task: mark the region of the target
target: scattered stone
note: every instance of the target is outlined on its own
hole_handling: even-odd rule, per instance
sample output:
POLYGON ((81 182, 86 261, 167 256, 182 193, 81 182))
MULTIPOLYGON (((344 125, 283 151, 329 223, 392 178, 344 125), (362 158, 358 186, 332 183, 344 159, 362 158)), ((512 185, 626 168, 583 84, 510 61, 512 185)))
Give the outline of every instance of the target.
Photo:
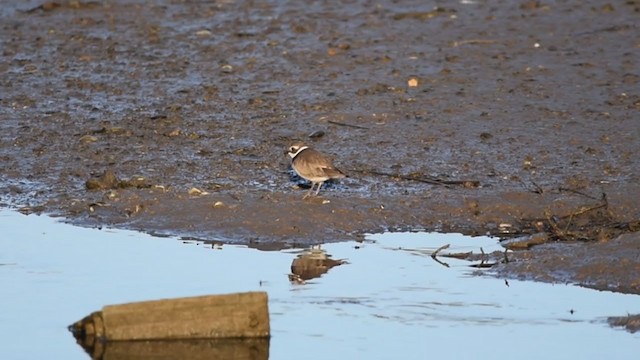
POLYGON ((119 180, 113 171, 109 169, 104 172, 103 174, 96 178, 92 178, 86 181, 85 185, 88 190, 104 190, 113 189, 134 187, 135 188, 147 188, 152 187, 145 178, 141 176, 136 176, 131 179, 127 180, 119 180))
POLYGON ((113 189, 117 187, 119 181, 112 170, 106 170, 102 175, 97 178, 93 178, 86 181, 85 185, 88 190, 100 190, 113 189))
POLYGON ((324 136, 325 134, 325 132, 321 130, 318 130, 313 132, 308 135, 309 138, 319 138, 324 136))
POLYGON ((39 214, 45 211, 45 207, 42 205, 38 206, 27 206, 19 208, 17 211, 25 215, 29 215, 34 213, 39 214))
POLYGON ((205 29, 201 30, 196 31, 196 35, 199 36, 205 37, 206 36, 211 36, 212 34, 213 33, 209 30, 205 29))
POLYGON ((182 133, 180 129, 178 128, 175 129, 169 132, 165 133, 165 136, 170 137, 174 137, 178 136, 182 133))
POLYGON ((126 208, 124 211, 126 217, 130 217, 138 213, 143 209, 143 205, 139 204, 135 204, 134 206, 126 208))
POLYGON ((490 133, 487 132, 483 132, 480 134, 480 138, 482 141, 486 141, 492 138, 494 136, 490 133))
POLYGON ((187 191, 190 196, 200 196, 209 194, 207 192, 194 187, 193 187, 187 191))
POLYGON ((225 206, 225 204, 221 201, 216 201, 213 205, 214 208, 221 208, 225 206))
POLYGON ((120 181, 118 185, 119 188, 125 188, 132 187, 140 189, 143 188, 149 188, 152 186, 148 183, 147 179, 141 176, 135 176, 128 180, 126 180, 120 181))
POLYGON ((508 223, 500 223, 498 227, 499 232, 503 234, 507 234, 513 232, 512 225, 508 223))
POLYGON ((153 185, 153 188, 156 189, 160 190, 164 192, 168 189, 163 185, 153 185))
POLYGON ((82 143, 92 143, 97 141, 98 139, 97 137, 90 135, 85 135, 81 137, 80 137, 79 141, 82 143))

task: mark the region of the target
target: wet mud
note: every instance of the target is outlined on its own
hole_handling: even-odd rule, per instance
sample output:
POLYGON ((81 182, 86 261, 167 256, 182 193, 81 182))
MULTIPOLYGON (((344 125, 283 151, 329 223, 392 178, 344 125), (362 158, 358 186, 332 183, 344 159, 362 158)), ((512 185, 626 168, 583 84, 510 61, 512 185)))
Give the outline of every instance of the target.
POLYGON ((508 238, 543 233, 546 241, 521 252, 495 270, 502 276, 582 283, 612 290, 640 293, 639 205, 640 97, 639 42, 640 2, 630 1, 616 3, 536 1, 491 3, 468 1, 439 5, 429 2, 355 1, 339 4, 290 2, 72 1, 48 2, 27 1, 0 5, 1 29, 0 94, 0 202, 6 206, 20 206, 24 212, 46 212, 83 226, 131 228, 161 235, 239 243, 270 249, 360 238, 366 233, 394 230, 451 231, 508 238), (302 200, 304 183, 293 175, 284 151, 294 140, 302 140, 330 155, 349 178, 323 186, 320 197, 302 200), (620 271, 608 271, 614 263, 620 271))

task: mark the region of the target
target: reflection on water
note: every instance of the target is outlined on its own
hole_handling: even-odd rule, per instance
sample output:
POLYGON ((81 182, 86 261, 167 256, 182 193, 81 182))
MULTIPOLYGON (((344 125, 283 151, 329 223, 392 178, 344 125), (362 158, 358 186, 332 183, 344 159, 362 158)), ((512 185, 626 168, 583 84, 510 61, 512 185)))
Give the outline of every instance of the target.
POLYGON ((267 360, 269 356, 269 339, 209 339, 208 340, 140 341, 118 341, 105 343, 98 341, 88 346, 81 344, 91 359, 117 360, 134 359, 142 360, 147 359, 208 359, 267 360))
POLYGON ((328 272, 332 268, 346 263, 346 260, 335 260, 324 250, 319 247, 313 247, 303 251, 292 261, 291 268, 291 274, 289 274, 289 279, 292 283, 303 284, 308 280, 317 278, 328 272))
MULTIPOLYGON (((640 312, 639 296, 594 291, 578 287, 516 281, 474 276, 469 262, 447 257, 448 268, 439 264, 429 255, 446 243, 451 245, 447 252, 457 253, 501 250, 495 241, 485 237, 469 238, 454 234, 431 234, 423 233, 370 235, 364 243, 348 242, 322 245, 322 249, 275 251, 261 251, 239 246, 214 246, 200 242, 185 243, 171 238, 156 238, 135 232, 78 228, 58 223, 44 216, 26 216, 6 210, 0 212, 0 284, 2 288, 0 299, 0 359, 43 358, 88 359, 87 354, 78 346, 66 327, 72 322, 105 305, 155 299, 261 290, 269 292, 272 336, 266 352, 271 359, 320 359, 329 358, 406 359, 479 357, 536 359, 541 358, 636 358, 640 335, 609 327, 606 317, 640 312), (287 279, 288 274, 298 275, 304 284, 292 283, 287 279)), ((193 347, 216 352, 211 344, 174 344, 152 344, 151 353, 193 347)), ((142 355, 143 344, 121 344, 129 355, 142 355)))

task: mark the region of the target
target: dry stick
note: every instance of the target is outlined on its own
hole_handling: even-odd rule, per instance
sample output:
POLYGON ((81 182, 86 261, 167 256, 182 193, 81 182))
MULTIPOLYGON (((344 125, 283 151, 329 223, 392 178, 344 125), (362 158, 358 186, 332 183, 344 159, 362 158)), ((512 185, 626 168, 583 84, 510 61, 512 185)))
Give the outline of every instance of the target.
POLYGON ((556 222, 552 217, 551 213, 546 211, 545 210, 545 215, 547 221, 551 227, 555 235, 559 238, 565 237, 561 229, 557 226, 556 222))
POLYGON ((568 217, 568 221, 565 227, 564 233, 569 233, 569 228, 574 218, 575 217, 591 211, 599 209, 604 207, 604 208, 608 207, 606 202, 589 208, 583 208, 573 213, 564 216, 563 219, 568 217))
POLYGON ((572 222, 574 217, 574 213, 571 213, 564 230, 562 231, 565 233, 567 233, 572 222))
POLYGON ((351 172, 376 175, 379 176, 383 176, 401 179, 404 180, 421 182, 430 184, 435 185, 439 185, 449 187, 448 185, 463 185, 470 184, 475 187, 479 186, 480 182, 476 180, 442 180, 434 178, 426 177, 419 177, 396 174, 389 173, 372 170, 352 169, 351 172))
MULTIPOLYGON (((584 214, 584 213, 602 208, 606 207, 609 205, 606 203, 602 203, 589 208, 584 208, 574 213, 566 215, 559 217, 559 219, 563 219, 562 220, 584 214)), ((532 218, 522 219, 522 220, 527 222, 540 221, 546 220, 550 222, 550 217, 551 215, 547 212, 545 212, 545 218, 532 218)))
POLYGON ((561 187, 560 186, 559 191, 563 192, 562 191, 570 192, 589 198, 595 200, 599 200, 599 199, 595 197, 577 190, 570 189, 568 188, 561 187))
POLYGON ((433 260, 439 264, 448 268, 451 266, 449 264, 439 260, 438 258, 434 257, 433 260))
POLYGON ((351 124, 345 123, 343 123, 331 120, 328 120, 328 123, 341 126, 349 127, 361 129, 370 129, 367 127, 351 124))
POLYGON ((462 45, 471 44, 492 44, 496 42, 495 40, 485 39, 468 39, 470 40, 465 40, 457 41, 453 42, 453 47, 457 47, 462 45))
POLYGON ((449 248, 449 246, 451 245, 447 244, 445 245, 444 245, 435 250, 431 255, 432 259, 434 260, 441 265, 445 266, 445 267, 449 268, 449 264, 446 263, 441 261, 436 257, 438 253, 442 250, 449 248))
POLYGON ((599 204, 588 208, 584 208, 575 212, 571 214, 562 216, 561 219, 571 218, 570 219, 570 221, 573 217, 581 215, 588 212, 602 208, 605 208, 609 205, 605 202, 606 203, 599 204))
POLYGON ((440 255, 443 257, 453 258, 457 259, 466 260, 474 253, 471 251, 470 252, 462 253, 451 253, 440 255))
POLYGON ((545 193, 544 192, 543 188, 533 181, 531 181, 532 185, 536 188, 536 191, 533 192, 541 195, 545 193))
POLYGON ((431 255, 432 258, 435 259, 436 259, 437 254, 441 251, 445 249, 449 248, 450 244, 445 244, 447 245, 444 245, 435 250, 431 255))

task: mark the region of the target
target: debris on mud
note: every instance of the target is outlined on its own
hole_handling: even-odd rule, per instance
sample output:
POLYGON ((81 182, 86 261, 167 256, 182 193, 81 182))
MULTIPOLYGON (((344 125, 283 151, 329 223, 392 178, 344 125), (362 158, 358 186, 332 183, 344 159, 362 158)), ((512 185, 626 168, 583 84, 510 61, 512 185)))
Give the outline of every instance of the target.
POLYGON ((530 248, 533 246, 543 244, 549 241, 549 236, 544 232, 541 232, 533 234, 500 241, 502 246, 509 250, 525 250, 530 248))
POLYGON ((640 331, 640 315, 627 315, 629 316, 613 317, 608 317, 608 321, 611 327, 623 327, 631 333, 636 333, 634 332, 640 331))
POLYGON ((532 246, 545 243, 549 241, 607 241, 627 232, 640 231, 640 220, 622 221, 616 218, 609 209, 609 204, 605 193, 598 199, 583 192, 560 188, 560 191, 569 191, 588 198, 597 202, 587 203, 562 214, 557 214, 545 209, 543 218, 528 219, 524 218, 519 221, 518 231, 511 234, 520 238, 503 242, 506 248, 513 249, 529 248, 532 246))
POLYGON ((85 184, 87 190, 102 190, 132 188, 144 189, 152 187, 144 177, 138 176, 133 177, 127 180, 121 180, 117 178, 113 170, 110 169, 105 171, 98 177, 88 179, 85 184))

